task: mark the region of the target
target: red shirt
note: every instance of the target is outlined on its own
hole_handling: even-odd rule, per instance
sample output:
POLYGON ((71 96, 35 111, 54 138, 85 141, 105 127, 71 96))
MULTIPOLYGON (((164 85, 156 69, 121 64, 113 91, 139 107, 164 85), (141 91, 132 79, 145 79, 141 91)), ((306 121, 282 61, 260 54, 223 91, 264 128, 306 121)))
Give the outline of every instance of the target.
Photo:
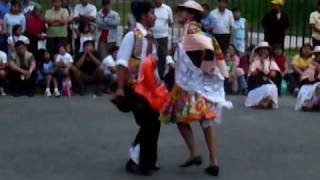
POLYGON ((273 56, 273 57, 275 61, 279 67, 281 72, 285 72, 286 68, 286 62, 287 60, 285 56, 283 55, 279 56, 273 56))
POLYGON ((246 75, 248 74, 249 68, 250 63, 249 60, 250 57, 246 56, 242 56, 244 57, 241 57, 239 67, 243 69, 246 75))
POLYGON ((38 34, 42 34, 44 32, 45 28, 45 22, 41 19, 32 15, 30 15, 27 17, 26 26, 26 31, 28 36, 32 38, 36 38, 38 34))

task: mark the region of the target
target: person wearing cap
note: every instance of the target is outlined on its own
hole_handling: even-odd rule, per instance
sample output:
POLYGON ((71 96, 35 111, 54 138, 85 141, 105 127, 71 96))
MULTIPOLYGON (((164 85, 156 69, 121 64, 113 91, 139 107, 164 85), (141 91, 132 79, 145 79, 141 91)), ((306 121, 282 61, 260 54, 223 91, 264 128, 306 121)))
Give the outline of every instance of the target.
POLYGON ((116 46, 117 44, 118 31, 118 27, 120 23, 120 18, 119 14, 115 11, 111 9, 111 1, 109 0, 102 0, 102 9, 98 12, 96 20, 97 26, 97 34, 98 48, 99 52, 102 57, 106 57, 108 54, 109 50, 116 46))
POLYGON ((310 14, 310 18, 309 22, 311 26, 312 34, 312 40, 313 46, 320 46, 320 0, 318 0, 316 6, 317 4, 317 10, 313 12, 310 14))
POLYGON ((271 0, 272 8, 263 18, 261 24, 262 22, 262 26, 264 29, 264 36, 265 34, 264 40, 270 44, 270 46, 274 46, 274 44, 280 43, 284 48, 284 43, 286 32, 289 27, 289 18, 286 12, 284 12, 283 7, 284 3, 283 0, 271 0))
POLYGON ((271 56, 271 48, 267 42, 260 42, 258 46, 254 49, 248 75, 248 94, 245 103, 246 107, 271 108, 278 108, 278 97, 280 93, 281 83, 282 79, 280 69, 277 64, 271 56))
POLYGON ((308 84, 312 84, 316 82, 320 81, 320 46, 316 46, 313 51, 314 57, 308 68, 308 69, 305 70, 301 76, 300 83, 300 85, 308 84))
POLYGON ((186 168, 194 165, 198 165, 202 164, 202 158, 198 153, 190 124, 192 122, 200 122, 203 131, 205 135, 210 156, 209 161, 209 165, 204 171, 210 175, 218 177, 219 171, 219 166, 216 151, 217 151, 214 125, 220 121, 221 107, 232 107, 232 103, 225 100, 224 85, 224 77, 222 73, 223 71, 228 78, 223 54, 219 46, 214 39, 201 30, 200 22, 202 18, 202 14, 203 10, 202 6, 195 1, 190 0, 177 6, 177 14, 176 19, 179 24, 183 26, 182 36, 177 48, 175 58, 176 62, 175 69, 175 84, 170 95, 171 96, 160 116, 160 120, 165 123, 173 123, 177 124, 179 130, 189 150, 189 158, 179 167, 186 168))
POLYGON ((170 28, 173 23, 173 13, 170 7, 164 3, 164 0, 154 0, 155 8, 155 14, 157 18, 156 19, 155 25, 152 29, 152 32, 154 37, 157 42, 158 46, 158 64, 159 74, 163 79, 164 75, 166 64, 166 57, 168 54, 168 41, 170 28))
POLYGON ((210 16, 214 19, 214 24, 213 33, 215 37, 219 43, 224 54, 226 53, 228 47, 231 42, 231 36, 234 24, 234 19, 233 14, 228 8, 227 10, 228 0, 218 0, 218 8, 215 9, 210 12, 210 16))
POLYGON ((132 145, 129 150, 129 159, 126 165, 126 171, 130 173, 141 175, 150 175, 155 171, 159 170, 156 164, 157 163, 158 149, 158 141, 160 129, 159 111, 151 105, 153 102, 149 99, 153 94, 152 90, 144 87, 143 81, 148 79, 153 81, 161 82, 159 76, 155 60, 157 59, 157 49, 155 41, 153 37, 151 29, 155 25, 156 17, 154 11, 154 5, 149 1, 137 1, 139 0, 131 2, 131 10, 136 20, 136 27, 125 35, 120 45, 116 61, 117 69, 118 86, 114 93, 114 97, 112 101, 118 108, 120 111, 127 112, 132 112, 136 122, 139 127, 139 131, 132 145), (146 73, 144 77, 139 76, 146 71, 150 72, 150 68, 145 68, 146 63, 154 68, 151 73, 146 73), (142 87, 144 91, 140 91, 142 87), (128 101, 123 100, 128 99, 128 101), (124 106, 127 108, 122 108, 124 106))

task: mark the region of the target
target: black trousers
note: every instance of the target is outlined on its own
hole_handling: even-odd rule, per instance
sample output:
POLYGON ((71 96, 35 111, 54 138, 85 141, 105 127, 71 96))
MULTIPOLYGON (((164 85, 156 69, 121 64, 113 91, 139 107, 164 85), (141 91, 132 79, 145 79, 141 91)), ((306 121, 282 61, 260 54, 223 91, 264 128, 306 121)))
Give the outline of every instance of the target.
POLYGON ((26 95, 30 95, 34 94, 35 90, 35 78, 36 76, 35 71, 34 71, 29 79, 26 79, 22 80, 21 78, 21 74, 17 72, 13 71, 10 71, 8 75, 9 75, 10 87, 11 91, 15 94, 19 94, 20 95, 24 94, 26 95))
POLYGON ((164 78, 163 75, 165 71, 166 65, 166 57, 168 54, 168 37, 164 37, 166 38, 162 38, 156 39, 158 47, 157 51, 158 59, 158 68, 159 74, 162 79, 164 78))
POLYGON ((126 96, 128 96, 130 100, 130 108, 135 118, 137 124, 140 128, 138 134, 137 134, 133 144, 135 145, 138 144, 140 145, 140 161, 139 166, 140 170, 149 170, 155 165, 157 161, 157 157, 158 141, 160 129, 159 113, 150 107, 149 103, 141 96, 137 94, 129 87, 126 91, 126 96))
POLYGON ((231 34, 214 34, 214 36, 218 42, 223 53, 226 54, 226 52, 230 44, 230 42, 231 34))

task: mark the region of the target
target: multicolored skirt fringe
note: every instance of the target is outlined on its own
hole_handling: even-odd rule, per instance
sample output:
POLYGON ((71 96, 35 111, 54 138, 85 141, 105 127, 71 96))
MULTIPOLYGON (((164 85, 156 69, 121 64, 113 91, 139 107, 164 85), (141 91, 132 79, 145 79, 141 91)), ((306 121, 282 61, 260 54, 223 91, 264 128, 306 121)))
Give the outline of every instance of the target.
POLYGON ((168 101, 160 115, 161 122, 166 123, 189 123, 195 121, 212 121, 216 118, 220 108, 218 108, 216 104, 209 101, 201 95, 195 92, 189 92, 184 90, 176 84, 171 91, 171 97, 169 101, 168 101))

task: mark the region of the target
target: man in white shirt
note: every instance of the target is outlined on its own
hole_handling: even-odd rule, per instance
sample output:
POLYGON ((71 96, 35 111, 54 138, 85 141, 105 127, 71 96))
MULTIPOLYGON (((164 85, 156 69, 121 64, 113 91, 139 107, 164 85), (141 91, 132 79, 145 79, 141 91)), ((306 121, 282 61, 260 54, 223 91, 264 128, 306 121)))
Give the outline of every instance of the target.
POLYGON ((140 66, 142 61, 144 61, 147 56, 156 54, 155 42, 150 31, 153 26, 154 26, 156 17, 155 17, 153 4, 147 1, 134 1, 131 5, 133 14, 136 20, 137 20, 136 29, 127 33, 122 41, 119 49, 116 63, 117 65, 117 69, 118 87, 115 93, 115 97, 112 101, 120 110, 125 112, 132 111, 134 115, 136 122, 140 127, 139 131, 130 150, 130 159, 127 163, 126 170, 131 173, 141 175, 150 175, 155 170, 159 170, 156 166, 157 156, 157 146, 160 128, 159 113, 151 107, 150 103, 141 95, 135 92, 135 90, 128 83, 127 71, 132 72, 129 77, 136 77, 135 71, 131 71, 134 69, 130 60, 135 59, 137 60, 135 65, 140 66))
POLYGON ((5 90, 4 89, 6 78, 7 70, 6 72, 7 66, 7 56, 5 52, 1 51, 0 52, 0 96, 6 96, 5 90))
POLYGON ((225 54, 228 47, 230 43, 232 30, 234 23, 234 19, 233 14, 230 10, 226 9, 226 8, 228 4, 228 0, 218 0, 218 8, 217 8, 212 11, 211 10, 210 16, 214 19, 215 25, 214 23, 213 33, 219 44, 224 54, 225 54))
POLYGON ((152 31, 153 35, 156 40, 158 48, 158 68, 160 76, 163 78, 164 74, 166 61, 166 57, 168 54, 168 43, 169 31, 170 31, 169 27, 172 25, 173 21, 173 14, 171 9, 168 5, 164 4, 164 0, 154 0, 155 6, 156 6, 155 10, 156 20, 155 25, 152 29, 152 31))
POLYGON ((89 3, 89 0, 80 0, 81 3, 76 5, 74 9, 74 20, 78 22, 83 20, 84 21, 95 22, 95 21, 97 14, 97 9, 95 5, 89 3))

